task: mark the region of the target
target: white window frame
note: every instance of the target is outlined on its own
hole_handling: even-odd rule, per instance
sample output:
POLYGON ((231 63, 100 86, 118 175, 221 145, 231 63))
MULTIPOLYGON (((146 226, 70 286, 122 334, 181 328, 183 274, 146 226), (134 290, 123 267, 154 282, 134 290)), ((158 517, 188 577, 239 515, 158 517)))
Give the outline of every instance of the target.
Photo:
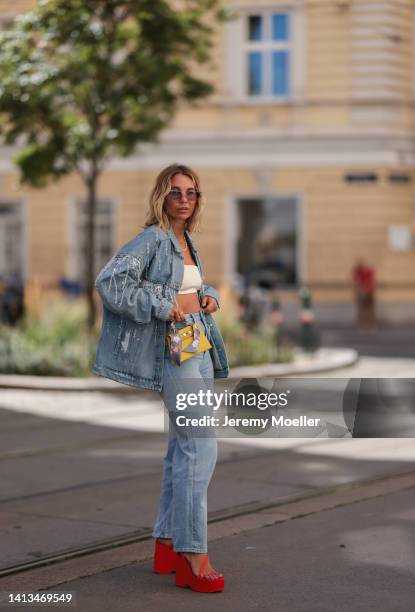
MULTIPOLYGON (((237 17, 225 23, 225 48, 224 99, 225 104, 243 104, 247 105, 276 104, 284 104, 304 100, 304 81, 306 56, 305 51, 305 35, 304 8, 293 1, 293 3, 257 5, 234 7, 237 17), (269 94, 250 95, 248 91, 247 60, 248 50, 259 50, 264 51, 269 50, 289 50, 289 95, 275 95, 270 92, 270 84, 268 88, 269 94), (261 15, 270 21, 270 15, 276 13, 287 13, 289 17, 290 36, 288 41, 249 41, 248 19, 249 15, 261 15)), ((270 65, 264 68, 265 80, 271 83, 271 74, 270 65), (268 70, 269 77, 265 76, 268 70)))
MULTIPOLYGON (((67 215, 68 219, 67 245, 68 244, 66 263, 66 278, 78 282, 83 282, 79 262, 80 243, 78 230, 79 224, 79 203, 87 196, 82 195, 71 197, 68 203, 67 215)), ((102 196, 98 198, 98 202, 110 203, 112 221, 111 228, 111 234, 112 250, 115 251, 117 242, 117 230, 118 208, 119 204, 117 198, 106 196, 102 196)), ((97 256, 97 249, 95 252, 95 259, 97 256)), ((96 243, 95 248, 99 246, 96 243)))
MULTIPOLYGON (((4 197, 0 199, 0 206, 11 206, 15 208, 14 212, 16 219, 20 226, 20 240, 16 248, 19 250, 19 256, 20 268, 18 272, 24 282, 26 282, 28 274, 27 265, 27 209, 24 200, 16 200, 12 198, 4 197)), ((2 269, 0 269, 0 276, 7 276, 12 272, 6 269, 4 273, 2 269)), ((7 265, 7 261, 3 263, 7 265)))

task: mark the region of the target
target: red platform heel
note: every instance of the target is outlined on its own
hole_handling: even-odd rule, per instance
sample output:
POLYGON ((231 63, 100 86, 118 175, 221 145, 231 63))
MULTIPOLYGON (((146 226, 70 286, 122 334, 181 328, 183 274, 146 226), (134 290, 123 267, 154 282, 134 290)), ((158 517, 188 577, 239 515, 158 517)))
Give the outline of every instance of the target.
POLYGON ((153 565, 153 572, 161 574, 169 574, 176 571, 176 567, 177 563, 178 555, 173 548, 163 543, 156 540, 155 545, 153 565))
POLYGON ((208 556, 207 552, 197 575, 194 574, 189 561, 182 553, 177 553, 176 586, 183 587, 189 587, 194 591, 207 593, 220 591, 224 589, 224 577, 222 574, 215 572, 206 576, 202 576, 201 574, 208 561, 208 556))

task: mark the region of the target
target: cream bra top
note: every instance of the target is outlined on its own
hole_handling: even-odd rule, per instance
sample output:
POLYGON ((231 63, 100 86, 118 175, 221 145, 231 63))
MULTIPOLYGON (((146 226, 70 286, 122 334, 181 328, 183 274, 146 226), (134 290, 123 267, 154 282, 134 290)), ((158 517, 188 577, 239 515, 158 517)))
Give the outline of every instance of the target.
POLYGON ((180 290, 177 292, 180 294, 185 294, 194 292, 201 288, 202 284, 202 280, 197 265, 184 264, 184 271, 182 284, 180 290))

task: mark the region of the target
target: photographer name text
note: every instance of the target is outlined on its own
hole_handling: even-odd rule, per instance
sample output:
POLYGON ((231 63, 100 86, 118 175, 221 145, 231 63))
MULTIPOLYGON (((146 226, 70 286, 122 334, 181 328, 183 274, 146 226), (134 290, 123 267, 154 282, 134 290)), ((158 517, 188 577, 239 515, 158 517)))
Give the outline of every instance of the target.
POLYGON ((253 427, 265 429, 270 426, 275 427, 317 427, 321 426, 321 418, 313 418, 303 415, 293 418, 286 417, 282 415, 267 417, 232 417, 225 415, 222 424, 220 418, 213 416, 204 415, 200 417, 187 417, 184 415, 178 415, 175 420, 178 427, 253 427))

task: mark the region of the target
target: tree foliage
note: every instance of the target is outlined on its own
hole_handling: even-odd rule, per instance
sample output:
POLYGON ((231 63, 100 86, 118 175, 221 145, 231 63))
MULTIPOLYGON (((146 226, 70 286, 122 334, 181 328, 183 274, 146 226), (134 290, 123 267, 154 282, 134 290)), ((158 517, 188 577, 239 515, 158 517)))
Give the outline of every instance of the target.
POLYGON ((20 169, 20 182, 40 188, 74 171, 79 173, 87 187, 89 221, 88 226, 88 275, 86 285, 91 304, 90 324, 94 318, 92 311, 94 231, 93 226, 98 178, 112 156, 129 156, 140 143, 156 141, 162 129, 168 125, 180 101, 194 103, 213 92, 212 84, 197 75, 198 67, 208 61, 216 21, 226 17, 217 0, 39 0, 37 7, 31 12, 17 18, 13 27, 0 33, 0 136, 7 145, 18 144, 20 148, 14 159, 20 169))
POLYGON ((211 84, 197 77, 189 66, 208 61, 212 37, 211 15, 221 18, 221 11, 215 0, 183 0, 174 6, 165 0, 42 0, 34 11, 16 19, 15 27, 2 33, 0 37, 0 110, 5 143, 12 144, 21 135, 25 136, 27 146, 20 151, 15 160, 21 168, 21 180, 36 186, 44 186, 50 178, 58 178, 76 169, 87 181, 89 174, 82 165, 100 172, 108 159, 115 155, 128 156, 140 142, 154 141, 160 132, 169 122, 180 100, 195 101, 213 92, 211 84))

